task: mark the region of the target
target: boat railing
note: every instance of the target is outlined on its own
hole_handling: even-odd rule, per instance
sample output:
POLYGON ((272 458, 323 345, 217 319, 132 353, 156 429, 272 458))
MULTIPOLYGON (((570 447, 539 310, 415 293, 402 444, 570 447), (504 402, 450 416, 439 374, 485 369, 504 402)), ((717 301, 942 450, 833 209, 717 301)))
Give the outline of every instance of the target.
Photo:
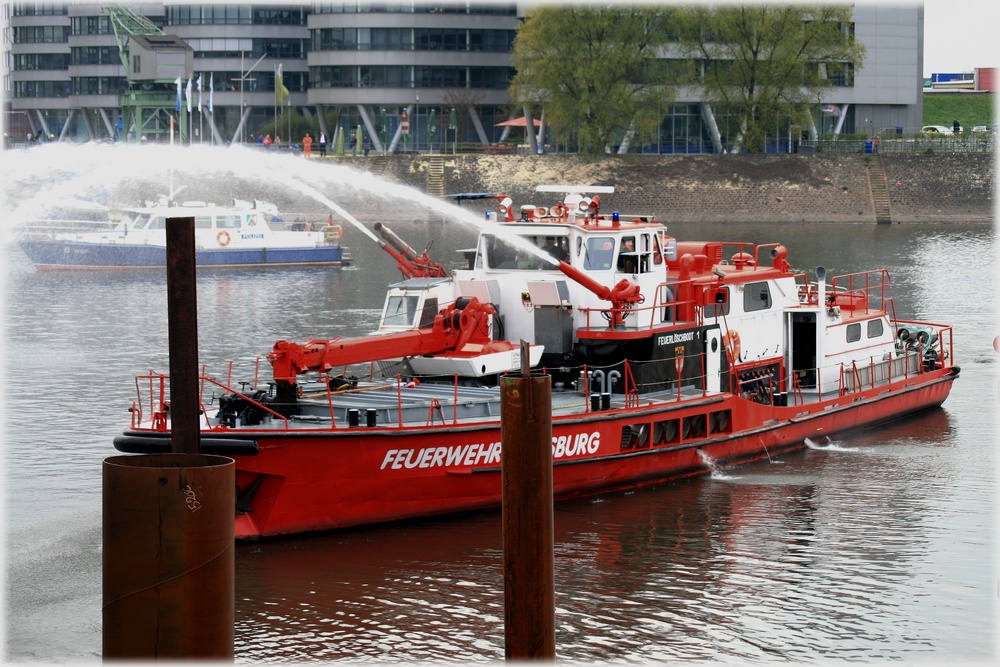
POLYGON ((874 356, 848 362, 839 362, 822 367, 803 369, 790 368, 793 404, 806 402, 804 394, 819 396, 834 391, 841 396, 916 377, 930 371, 953 366, 954 356, 953 328, 948 325, 918 321, 895 320, 895 327, 912 326, 934 331, 938 336, 927 345, 902 346, 878 359, 874 356), (837 379, 834 387, 828 378, 824 387, 823 380, 832 376, 837 379))
MULTIPOLYGON (((133 429, 143 428, 143 403, 148 400, 151 428, 155 430, 167 430, 166 422, 169 411, 169 375, 150 371, 150 373, 136 376, 137 401, 133 402, 131 425, 133 429), (142 381, 148 381, 145 398, 141 385, 142 381)), ((208 430, 220 430, 226 427, 211 424, 204 400, 204 389, 206 383, 216 386, 227 393, 240 395, 249 403, 258 408, 283 421, 287 431, 289 427, 289 420, 284 416, 228 384, 206 375, 200 375, 201 390, 199 397, 199 409, 204 418, 208 430)))
POLYGON ((20 230, 23 235, 48 237, 58 234, 65 234, 95 232, 108 232, 115 231, 119 223, 115 221, 107 220, 65 219, 48 219, 44 220, 34 220, 28 221, 21 225, 20 230))
POLYGON ((891 283, 890 275, 887 269, 877 269, 847 274, 834 277, 831 281, 833 291, 836 295, 836 305, 843 306, 847 305, 857 310, 862 303, 866 313, 871 309, 870 298, 877 293, 879 308, 885 301, 886 296, 885 290, 891 283), (849 298, 849 304, 842 301, 844 292, 849 298))

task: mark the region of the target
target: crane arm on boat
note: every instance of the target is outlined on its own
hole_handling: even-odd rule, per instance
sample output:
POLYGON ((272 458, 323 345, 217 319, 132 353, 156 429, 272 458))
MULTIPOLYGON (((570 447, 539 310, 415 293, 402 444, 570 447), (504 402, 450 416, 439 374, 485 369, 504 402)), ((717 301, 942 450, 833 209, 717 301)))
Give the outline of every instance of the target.
POLYGON ((459 352, 471 344, 478 351, 497 343, 510 343, 505 341, 492 341, 490 337, 489 317, 496 315, 496 309, 473 298, 460 300, 437 314, 431 327, 388 334, 383 334, 352 339, 314 340, 302 344, 282 340, 276 342, 268 358, 272 365, 274 379, 279 384, 294 384, 298 375, 310 371, 325 372, 348 365, 389 358, 459 352))

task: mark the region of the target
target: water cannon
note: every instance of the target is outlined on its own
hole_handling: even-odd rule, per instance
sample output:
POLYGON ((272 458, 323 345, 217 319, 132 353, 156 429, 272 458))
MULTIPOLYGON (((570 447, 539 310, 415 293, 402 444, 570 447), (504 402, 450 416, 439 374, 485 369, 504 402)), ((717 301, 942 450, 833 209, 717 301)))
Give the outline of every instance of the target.
POLYGON ((380 222, 376 222, 373 229, 385 240, 379 244, 397 261, 397 267, 406 278, 421 277, 447 277, 451 273, 444 266, 430 259, 428 252, 431 244, 428 245, 422 253, 418 253, 393 232, 380 222))
POLYGON ((780 244, 771 248, 769 254, 772 261, 772 267, 780 271, 785 272, 790 271, 790 264, 785 259, 788 252, 786 247, 780 244))
POLYGON ((513 200, 508 196, 503 196, 505 197, 499 201, 498 210, 504 216, 504 220, 508 222, 513 221, 513 210, 512 212, 513 200))

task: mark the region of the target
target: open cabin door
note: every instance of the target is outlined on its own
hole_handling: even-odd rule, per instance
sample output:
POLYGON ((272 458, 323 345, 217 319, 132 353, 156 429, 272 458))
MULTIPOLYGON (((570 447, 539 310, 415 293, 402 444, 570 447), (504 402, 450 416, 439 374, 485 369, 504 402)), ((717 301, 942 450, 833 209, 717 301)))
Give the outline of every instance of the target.
POLYGON ((816 389, 817 383, 816 373, 818 353, 817 324, 817 314, 813 312, 792 311, 788 313, 788 339, 786 364, 788 368, 786 392, 794 393, 794 379, 797 378, 798 387, 804 390, 811 389, 816 389))

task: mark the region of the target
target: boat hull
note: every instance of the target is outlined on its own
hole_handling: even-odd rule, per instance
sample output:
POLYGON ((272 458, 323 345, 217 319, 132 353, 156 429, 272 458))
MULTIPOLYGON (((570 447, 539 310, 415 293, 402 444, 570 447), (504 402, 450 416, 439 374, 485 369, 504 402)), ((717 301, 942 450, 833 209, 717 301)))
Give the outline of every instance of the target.
MULTIPOLYGON (((500 507, 501 502, 500 423, 496 421, 434 426, 356 428, 206 432, 203 451, 233 456, 237 467, 236 539, 245 540, 500 507)), ((946 368, 870 390, 803 405, 781 407, 762 405, 727 393, 697 400, 609 410, 553 419, 553 491, 557 500, 710 473, 713 466, 739 465, 804 447, 804 440, 864 428, 943 404, 959 369, 946 368), (685 426, 671 440, 656 435, 661 425, 674 421, 685 426), (652 436, 642 443, 626 441, 625 433, 637 433, 644 424, 652 436), (704 423, 704 433, 687 435, 687 423, 704 423), (713 420, 716 415, 727 415, 726 424, 713 420)), ((114 445, 122 451, 153 451, 159 438, 161 452, 169 445, 169 434, 134 429, 117 438, 114 445)))
MULTIPOLYGON (((33 264, 40 270, 51 269, 108 270, 162 268, 166 266, 166 246, 114 243, 90 243, 41 239, 25 239, 20 241, 20 246, 33 264)), ((195 258, 196 265, 202 268, 287 266, 292 265, 346 265, 351 262, 348 248, 338 245, 326 246, 282 248, 277 247, 196 249, 195 258)))

